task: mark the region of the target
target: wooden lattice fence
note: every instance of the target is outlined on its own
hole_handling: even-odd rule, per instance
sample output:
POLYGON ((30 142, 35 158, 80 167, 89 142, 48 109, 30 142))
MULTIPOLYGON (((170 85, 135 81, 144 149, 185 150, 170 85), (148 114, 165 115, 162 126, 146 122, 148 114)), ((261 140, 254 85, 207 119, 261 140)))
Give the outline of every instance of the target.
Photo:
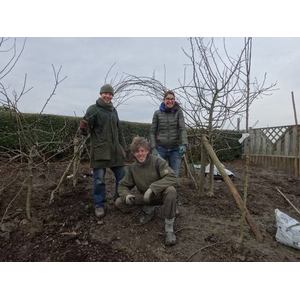
POLYGON ((249 130, 250 136, 248 142, 250 161, 268 167, 272 167, 286 172, 295 176, 300 176, 300 126, 293 125, 291 126, 282 126, 262 128, 252 129, 249 130))

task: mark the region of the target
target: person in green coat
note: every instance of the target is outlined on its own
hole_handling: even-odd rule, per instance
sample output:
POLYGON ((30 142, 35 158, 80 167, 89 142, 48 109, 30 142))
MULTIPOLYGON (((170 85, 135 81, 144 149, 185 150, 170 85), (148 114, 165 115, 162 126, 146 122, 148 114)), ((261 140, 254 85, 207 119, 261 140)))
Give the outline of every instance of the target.
POLYGON ((124 174, 124 170, 125 150, 126 146, 124 137, 120 125, 120 123, 117 112, 112 103, 112 99, 114 94, 113 86, 106 84, 101 87, 100 96, 95 103, 88 108, 84 117, 80 124, 80 129, 83 135, 90 133, 90 164, 93 169, 93 196, 95 208, 95 215, 98 217, 104 217, 105 213, 104 207, 105 197, 105 180, 106 168, 110 168, 113 172, 116 180, 116 193, 115 198, 117 198, 117 193, 118 185, 124 174))
POLYGON ((142 210, 143 214, 140 219, 140 223, 144 224, 150 221, 157 214, 165 220, 165 244, 168 246, 176 244, 176 237, 174 231, 174 225, 176 209, 176 176, 173 170, 169 167, 167 162, 159 157, 150 154, 150 145, 146 139, 141 137, 135 137, 130 145, 130 149, 136 161, 127 167, 125 175, 121 181, 118 189, 120 197, 116 199, 115 203, 116 207, 123 211, 129 206, 134 205, 142 205, 142 210), (136 187, 138 193, 134 194, 131 190, 136 187))

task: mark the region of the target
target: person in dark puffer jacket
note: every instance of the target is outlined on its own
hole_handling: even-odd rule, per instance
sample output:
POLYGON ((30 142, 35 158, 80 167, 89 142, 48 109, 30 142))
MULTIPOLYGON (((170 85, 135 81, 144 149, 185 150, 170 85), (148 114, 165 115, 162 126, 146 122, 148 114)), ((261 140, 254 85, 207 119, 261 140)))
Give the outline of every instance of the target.
POLYGON ((182 157, 186 151, 186 149, 188 142, 183 113, 179 105, 175 100, 175 96, 174 92, 169 90, 165 93, 163 102, 161 104, 159 110, 155 111, 152 121, 150 132, 150 137, 152 152, 153 154, 157 154, 168 162, 170 167, 173 169, 178 178, 182 157))

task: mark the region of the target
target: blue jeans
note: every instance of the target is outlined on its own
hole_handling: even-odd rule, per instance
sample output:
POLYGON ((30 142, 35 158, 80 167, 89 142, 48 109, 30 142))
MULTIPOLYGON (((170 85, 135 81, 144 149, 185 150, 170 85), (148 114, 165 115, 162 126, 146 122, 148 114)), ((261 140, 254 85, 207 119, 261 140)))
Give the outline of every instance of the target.
POLYGON ((181 163, 182 158, 179 153, 179 147, 169 148, 167 148, 157 145, 156 149, 157 149, 159 156, 167 161, 169 165, 174 171, 177 177, 179 176, 179 174, 181 163))
MULTIPOLYGON (((94 183, 93 195, 94 203, 95 207, 103 207, 104 205, 106 189, 105 188, 105 180, 106 168, 94 168, 93 171, 93 185, 94 183)), ((120 166, 121 167, 113 167, 109 168, 113 171, 115 178, 116 183, 115 186, 115 197, 117 197, 118 193, 118 185, 121 179, 123 178, 124 174, 124 168, 120 166)))

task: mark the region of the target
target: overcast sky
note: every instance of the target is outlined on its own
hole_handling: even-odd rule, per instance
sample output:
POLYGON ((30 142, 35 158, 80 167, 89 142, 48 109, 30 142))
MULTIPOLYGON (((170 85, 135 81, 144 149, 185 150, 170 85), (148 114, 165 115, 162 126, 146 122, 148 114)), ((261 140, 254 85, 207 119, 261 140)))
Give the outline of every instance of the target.
MULTIPOLYGON (((116 63, 113 73, 122 72, 140 76, 152 76, 154 69, 157 78, 163 81, 165 64, 167 72, 167 86, 172 89, 178 85, 178 79, 182 78, 184 64, 189 63, 181 48, 188 48, 188 38, 28 38, 25 49, 17 65, 5 82, 12 88, 19 89, 23 81, 24 73, 28 74, 28 86, 34 86, 33 90, 24 97, 21 103, 21 110, 28 112, 39 112, 53 85, 52 63, 58 67, 62 64, 62 76, 67 76, 66 80, 60 85, 55 96, 46 108, 45 113, 68 115, 82 115, 88 106, 96 101, 100 87, 104 81, 105 74, 112 64, 116 63)), ((299 120, 300 106, 300 38, 253 38, 253 75, 262 80, 265 71, 268 75, 268 83, 277 81, 277 90, 273 94, 258 101, 252 106, 250 126, 259 121, 255 127, 259 127, 294 124, 294 119, 291 98, 291 91, 294 90, 299 120)), ((119 108, 119 117, 123 120, 141 122, 151 122, 152 116, 157 107, 150 99, 143 97, 137 97, 132 99, 125 105, 119 108)), ((233 52, 238 51, 242 42, 242 38, 229 38, 227 43, 229 50, 233 52)), ((0 66, 5 63, 5 55, 0 54, 0 66)), ((18 39, 21 45, 22 39, 18 39)))

